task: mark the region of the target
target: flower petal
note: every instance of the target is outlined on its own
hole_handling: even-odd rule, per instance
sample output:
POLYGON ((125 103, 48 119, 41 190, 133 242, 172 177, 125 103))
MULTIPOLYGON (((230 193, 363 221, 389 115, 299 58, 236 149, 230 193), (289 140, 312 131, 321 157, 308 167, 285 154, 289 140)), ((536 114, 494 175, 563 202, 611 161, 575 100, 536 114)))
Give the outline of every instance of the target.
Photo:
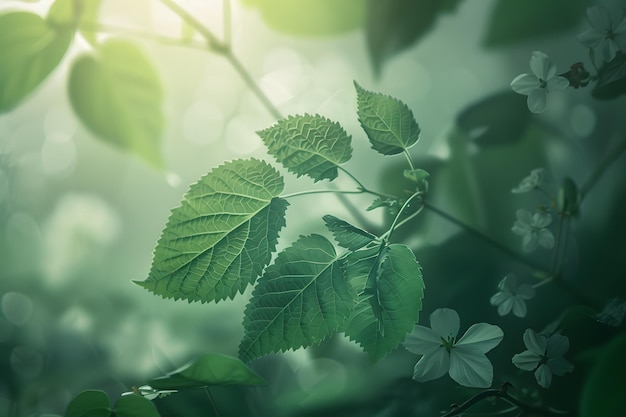
POLYGON ((593 28, 606 31, 611 25, 611 19, 608 10, 602 7, 597 6, 587 7, 586 16, 590 24, 593 28))
POLYGON ((479 323, 472 325, 458 341, 452 349, 462 347, 467 349, 471 349, 484 354, 492 349, 500 343, 504 335, 502 329, 498 326, 485 323, 479 323))
POLYGON ((527 371, 531 371, 535 370, 541 359, 541 356, 534 353, 528 350, 524 351, 524 352, 514 355, 512 359, 513 364, 520 369, 527 371))
POLYGON ((512 81, 510 85, 513 90, 517 93, 525 95, 529 95, 533 91, 538 88, 540 88, 540 81, 536 76, 528 74, 521 74, 512 81))
POLYGON ((450 353, 450 368, 449 373, 451 378, 461 385, 468 387, 487 388, 491 386, 493 378, 493 368, 488 358, 482 353, 468 346, 455 346, 450 353))
POLYGON ((551 224, 552 220, 552 218, 551 214, 543 212, 536 212, 533 216, 532 225, 538 228, 544 228, 550 224, 551 224))
POLYGON ((555 243, 555 239, 551 231, 550 231, 546 229, 543 229, 538 232, 538 240, 537 238, 538 244, 547 249, 549 249, 553 248, 555 243))
POLYGON ((507 292, 499 292, 495 294, 490 298, 490 304, 494 306, 498 306, 500 305, 512 296, 512 294, 507 292))
POLYGON ((547 388, 551 385, 552 377, 552 373, 547 365, 543 364, 535 371, 535 377, 540 386, 547 388))
POLYGON ((534 297, 536 293, 536 292, 535 288, 530 285, 526 284, 525 284, 518 287, 515 292, 516 296, 521 299, 530 299, 534 297))
POLYGON ((515 274, 509 273, 503 278, 499 284, 499 288, 503 291, 514 292, 517 286, 517 280, 515 274))
POLYGON ((558 91, 562 91, 568 88, 570 84, 569 80, 567 78, 560 76, 556 76, 551 78, 547 81, 547 85, 546 88, 548 92, 558 91))
POLYGON ((529 210, 525 209, 519 209, 516 211, 516 215, 518 219, 518 220, 526 225, 530 226, 532 223, 533 218, 532 214, 529 210))
POLYGON ((442 347, 427 355, 422 356, 415 366, 414 370, 413 379, 419 382, 424 382, 439 378, 445 374, 450 369, 450 355, 444 347, 442 347))
POLYGON ((420 325, 416 325, 411 333, 407 337, 404 343, 405 348, 409 351, 413 353, 425 355, 433 352, 442 346, 440 335, 431 329, 420 325))
POLYGON ((545 81, 551 78, 556 72, 556 68, 549 58, 545 53, 538 51, 534 51, 531 57, 530 61, 530 65, 531 69, 535 76, 545 81))
POLYGON ((527 104, 530 111, 534 113, 542 113, 545 109, 547 100, 547 96, 545 88, 537 88, 531 92, 528 96, 527 100, 527 104))
POLYGON ((537 334, 533 329, 527 329, 523 336, 523 340, 525 345, 527 349, 537 355, 542 356, 545 354, 547 346, 547 340, 545 336, 537 334))
POLYGON ((516 296, 512 298, 512 306, 513 314, 517 317, 522 318, 526 316, 527 312, 527 308, 526 304, 523 300, 516 296))
POLYGON ((569 347, 569 340, 566 336, 556 333, 548 338, 547 343, 547 350, 546 356, 549 358, 556 358, 561 357, 568 351, 569 347))
POLYGON ((569 372, 570 372, 574 369, 574 365, 565 359, 563 358, 557 358, 553 359, 548 359, 547 364, 553 374, 560 376, 564 375, 569 372))
POLYGON ((591 29, 584 32, 577 36, 577 40, 584 46, 588 48, 592 48, 598 45, 606 36, 606 32, 601 30, 595 29, 591 29))
POLYGON ((455 310, 447 308, 441 308, 434 311, 430 316, 430 322, 432 330, 436 332, 438 335, 447 340, 451 337, 456 338, 460 325, 460 319, 458 314, 455 310))
POLYGON ((529 230, 523 237, 522 242, 523 249, 527 252, 531 252, 535 250, 536 249, 538 244, 537 239, 537 234, 534 232, 529 230))
POLYGON ((508 314, 511 310, 513 306, 512 303, 512 296, 509 296, 503 303, 498 306, 498 310, 497 311, 500 316, 504 316, 508 314))

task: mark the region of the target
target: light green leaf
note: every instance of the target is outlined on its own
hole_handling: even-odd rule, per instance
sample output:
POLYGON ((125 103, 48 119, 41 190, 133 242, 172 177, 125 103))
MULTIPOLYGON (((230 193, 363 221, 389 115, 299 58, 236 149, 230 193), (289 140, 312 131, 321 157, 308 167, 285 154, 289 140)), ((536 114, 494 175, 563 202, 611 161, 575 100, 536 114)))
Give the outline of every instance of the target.
POLYGON ((374 149, 383 155, 394 155, 402 152, 416 143, 419 139, 420 129, 414 118, 412 111, 402 101, 383 94, 370 92, 362 88, 355 82, 357 94, 358 109, 357 113, 362 127, 366 133, 374 149))
MULTIPOLYGON (((387 254, 382 263, 376 284, 376 294, 366 291, 359 295, 356 306, 345 328, 346 335, 363 347, 373 360, 378 360, 384 357, 403 341, 418 320, 422 305, 424 286, 420 267, 413 253, 406 245, 392 244, 387 247, 387 254), (377 296, 376 302, 381 310, 380 315, 382 319, 382 333, 380 330, 381 322, 373 308, 370 297, 377 296)), ((346 274, 352 279, 354 284, 365 288, 368 277, 378 261, 378 248, 375 252, 370 250, 357 252, 347 258, 346 274)))
POLYGON ((137 284, 159 295, 169 298, 206 302, 232 298, 256 280, 270 260, 275 247, 280 229, 285 225, 286 200, 277 197, 283 190, 283 177, 269 164, 255 159, 229 161, 214 169, 191 186, 181 202, 181 206, 174 209, 154 251, 153 263, 148 279, 137 284))
POLYGON ((84 55, 75 61, 69 76, 69 96, 74 111, 84 124, 97 136, 104 141, 125 150, 131 151, 140 156, 157 168, 162 168, 163 162, 159 147, 164 126, 164 119, 162 110, 163 94, 159 79, 152 65, 139 48, 123 40, 111 40, 102 44, 98 55, 84 55))
POLYGON ((65 417, 109 417, 111 411, 107 394, 101 391, 91 390, 80 392, 69 404, 65 413, 65 417))
POLYGON ((332 234, 339 245, 353 251, 359 249, 378 238, 374 235, 361 229, 331 215, 324 215, 323 219, 327 227, 332 234))
POLYGON ((11 110, 38 87, 41 83, 57 66, 65 54, 73 37, 73 31, 57 29, 51 25, 37 14, 22 12, 13 12, 0 15, 0 114, 11 110))
POLYGON ((281 120, 269 128, 257 132, 268 148, 270 154, 274 157, 290 171, 298 176, 307 175, 317 181, 325 179, 333 180, 338 176, 337 167, 350 159, 352 151, 351 138, 339 124, 319 115, 310 115, 306 114, 293 116, 281 120))
POLYGON ((160 416, 154 404, 148 399, 136 394, 132 394, 123 396, 117 401, 114 408, 115 417, 158 417, 160 416))
POLYGON ((355 291, 343 275, 342 262, 338 257, 332 244, 321 235, 313 234, 308 236, 303 236, 291 246, 278 255, 273 265, 269 266, 258 282, 245 312, 244 324, 245 334, 240 346, 240 357, 246 362, 270 353, 303 347, 318 343, 336 331, 345 321, 353 308, 356 295, 355 291))
POLYGON ((213 385, 232 385, 236 384, 249 385, 262 385, 266 384, 265 380, 240 360, 236 358, 224 355, 211 353, 203 356, 198 359, 190 365, 168 376, 151 380, 148 385, 158 390, 165 390, 203 387, 213 385))

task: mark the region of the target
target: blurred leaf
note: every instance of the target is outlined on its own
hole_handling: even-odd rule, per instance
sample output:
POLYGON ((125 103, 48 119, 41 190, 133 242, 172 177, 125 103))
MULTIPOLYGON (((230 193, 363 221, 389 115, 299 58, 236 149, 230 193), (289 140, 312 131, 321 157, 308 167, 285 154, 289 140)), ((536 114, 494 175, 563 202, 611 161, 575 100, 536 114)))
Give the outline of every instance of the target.
POLYGON ((83 55, 74 62, 69 78, 69 96, 74 111, 84 124, 98 137, 104 141, 125 150, 136 153, 157 168, 163 168, 163 162, 159 147, 164 126, 164 118, 162 112, 163 93, 158 76, 151 63, 137 47, 127 42, 119 40, 111 40, 101 45, 98 55, 83 55))
MULTIPOLYGON (((424 292, 424 284, 420 267, 413 253, 406 245, 393 244, 388 246, 387 256, 383 260, 377 281, 377 290, 375 295, 364 293, 358 296, 357 304, 345 328, 346 335, 363 347, 373 360, 378 360, 384 357, 401 342, 402 342, 418 320, 421 309, 424 292), (369 297, 378 297, 377 302, 382 311, 379 319, 373 309, 369 297), (384 331, 380 331, 381 324, 384 331)), ((378 255, 373 256, 373 251, 367 252, 361 251, 350 256, 346 265, 347 275, 352 276, 356 286, 360 282, 363 288, 378 260, 378 255)))
POLYGON ((357 93, 358 111, 359 122, 366 133, 374 149, 384 155, 392 155, 400 153, 412 146, 419 140, 420 130, 411 110, 402 101, 386 95, 371 92, 364 89, 354 82, 357 93))
POLYGON ((116 402, 114 409, 115 417, 158 417, 160 416, 154 404, 149 400, 139 395, 133 394, 129 395, 123 396, 116 402))
POLYGON ((288 0, 244 0, 243 3, 253 7, 258 7, 266 24, 276 30, 296 35, 309 36, 323 36, 334 35, 360 27, 365 17, 365 0, 300 0, 296 1, 288 0))
POLYGON ((264 274, 258 281, 250 301, 245 310, 244 324, 245 334, 240 346, 240 357, 245 361, 250 361, 266 354, 309 346, 320 342, 337 330, 345 321, 353 308, 356 294, 342 271, 342 261, 338 257, 332 244, 323 236, 314 234, 303 237, 278 255, 273 265, 267 267, 264 274))
POLYGON ((70 402, 65 413, 65 417, 109 417, 111 412, 108 396, 103 391, 88 390, 80 393, 70 402))
POLYGON ((325 179, 334 180, 338 174, 337 167, 351 158, 352 150, 350 137, 340 124, 318 115, 313 116, 306 114, 291 116, 281 120, 272 126, 256 133, 261 137, 268 149, 269 153, 273 156, 291 172, 298 176, 305 175, 313 178, 315 182, 325 179))
POLYGON ((457 125, 473 142, 480 146, 487 146, 503 144, 519 140, 525 131, 531 116, 527 110, 526 97, 509 90, 492 95, 472 104, 457 116, 457 125))
POLYGON ((24 12, 13 12, 0 15, 0 114, 11 110, 38 87, 41 82, 55 69, 65 54, 73 37, 73 32, 55 28, 37 14, 24 12))
POLYGON ((377 237, 368 232, 361 229, 331 215, 326 215, 322 217, 326 225, 326 226, 333 235, 338 244, 343 247, 353 251, 359 249, 364 246, 377 239, 377 237))
POLYGON ((375 71, 378 75, 384 62, 396 54, 410 47, 430 30, 433 26, 440 14, 453 11, 461 1, 459 0, 367 0, 367 14, 365 26, 368 51, 375 71))
POLYGON ((598 75, 599 79, 592 91, 592 97, 599 99, 613 99, 621 95, 626 93, 626 53, 618 52, 614 59, 600 68, 598 75))
POLYGON ((99 18, 99 12, 102 0, 83 0, 81 4, 82 21, 86 23, 79 28, 80 33, 94 48, 98 45, 97 36, 97 31, 94 30, 99 18))
POLYGON ((580 407, 580 417, 611 417, 622 415, 626 406, 626 368, 626 333, 621 333, 610 342, 597 356, 598 360, 595 366, 589 375, 582 392, 580 407))
POLYGON ((576 184, 571 178, 567 177, 563 180, 561 187, 558 192, 557 201, 557 206, 558 210, 568 216, 577 214, 580 201, 580 193, 576 184))
POLYGON ((99 10, 102 0, 56 0, 50 8, 46 19, 55 26, 61 28, 73 28, 80 22, 81 27, 80 33, 94 48, 97 44, 95 25, 97 24, 99 10))
POLYGON ((561 32, 575 27, 583 17, 589 0, 572 0, 565 3, 540 0, 513 1, 507 0, 497 0, 495 7, 490 17, 486 36, 483 45, 490 47, 507 45, 529 39, 561 32))
POLYGON ((251 385, 262 385, 266 384, 265 380, 240 360, 236 358, 224 355, 211 353, 201 357, 188 366, 179 371, 173 373, 168 376, 151 380, 148 385, 158 390, 171 389, 197 388, 214 385, 232 385, 236 384, 251 385))
POLYGON ((233 297, 255 281, 269 262, 277 241, 279 231, 285 224, 284 215, 288 203, 283 199, 277 197, 283 189, 283 178, 271 165, 259 160, 249 159, 227 162, 211 171, 190 187, 179 206, 173 210, 155 249, 151 271, 147 280, 137 284, 162 297, 204 302, 215 301, 233 297))

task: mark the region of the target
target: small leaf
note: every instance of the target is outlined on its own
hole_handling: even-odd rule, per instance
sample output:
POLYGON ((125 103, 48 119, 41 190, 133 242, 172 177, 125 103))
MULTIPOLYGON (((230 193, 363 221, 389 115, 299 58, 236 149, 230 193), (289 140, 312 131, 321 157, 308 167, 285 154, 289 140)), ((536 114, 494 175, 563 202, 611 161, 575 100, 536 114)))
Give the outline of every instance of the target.
POLYGON ((598 81, 593 90, 592 91, 592 96, 597 99, 614 99, 621 95, 626 94, 626 53, 618 52, 614 59, 599 69, 598 76, 598 81))
POLYGON ((202 302, 217 301, 233 297, 255 281, 269 262, 277 241, 279 231, 285 224, 284 215, 288 203, 283 199, 277 197, 283 189, 283 180, 280 174, 267 163, 253 159, 228 162, 214 169, 190 187, 179 207, 174 209, 154 251, 153 263, 148 279, 137 284, 165 298, 183 299, 202 302))
POLYGON ((114 407, 114 412, 116 417, 158 417, 160 416, 154 404, 150 400, 139 395, 133 394, 131 395, 122 396, 116 403, 114 407))
POLYGON ((568 216, 575 216, 578 211, 578 207, 580 203, 580 194, 576 185, 570 177, 566 177, 563 181, 558 193, 557 200, 557 205, 559 212, 563 213, 568 216))
POLYGON ((250 361, 266 354, 313 345, 318 343, 335 332, 345 321, 353 308, 356 295, 352 287, 343 275, 342 262, 336 255, 333 245, 321 235, 313 234, 308 236, 303 236, 291 246, 278 255, 273 265, 269 266, 258 282, 245 312, 244 324, 245 334, 240 346, 240 357, 245 361, 250 361))
POLYGON ((403 176, 408 179, 414 182, 419 184, 423 181, 427 179, 430 175, 428 172, 422 169, 416 169, 412 170, 406 169, 403 172, 403 176))
POLYGON ((290 171, 298 176, 307 175, 317 181, 324 179, 334 180, 338 174, 337 167, 350 159, 352 151, 351 138, 339 124, 319 115, 313 116, 306 114, 293 116, 281 120, 271 127, 261 131, 257 132, 268 148, 270 154, 290 171))
POLYGON ((84 0, 55 0, 51 6, 45 19, 54 27, 72 29, 77 21, 80 17, 84 0))
POLYGON ((80 119, 94 134, 107 143, 135 153, 157 168, 162 168, 163 162, 159 147, 164 126, 164 119, 162 110, 163 92, 156 72, 149 61, 136 46, 121 40, 110 40, 100 46, 99 55, 84 55, 74 62, 69 78, 69 97, 74 111, 80 119))
POLYGON ((57 29, 52 26, 37 14, 22 12, 0 14, 0 114, 11 110, 37 88, 41 83, 57 66, 65 54, 73 37, 73 31, 57 29))
POLYGON ((401 200, 397 199, 385 198, 378 197, 365 209, 368 211, 383 207, 387 207, 389 212, 391 216, 395 216, 398 212, 403 203, 401 200))
POLYGON ((373 93, 362 88, 355 82, 357 94, 359 122, 366 133, 374 149, 384 155, 391 155, 401 153, 419 141, 420 129, 414 118, 413 114, 406 104, 394 98, 378 93, 373 93))
POLYGON ((83 0, 81 4, 81 25, 79 29, 80 34, 95 48, 98 44, 97 35, 97 26, 100 7, 103 0, 83 0))
MULTIPOLYGON (((407 246, 398 244, 390 244, 387 250, 387 255, 383 260, 377 282, 377 303, 381 310, 380 314, 382 321, 377 317, 377 313, 373 310, 368 291, 361 294, 345 328, 346 335, 363 347, 373 360, 378 360, 384 357, 403 341, 418 320, 422 305, 424 286, 420 267, 413 253, 407 246), (379 327, 382 323, 382 333, 379 327)), ((347 258, 346 273, 357 286, 359 282, 364 286, 378 259, 378 251, 374 252, 361 251, 357 252, 347 258)))
POLYGON ((377 239, 375 235, 356 227, 345 221, 337 218, 331 215, 326 215, 322 217, 326 225, 326 226, 333 235, 338 244, 343 247, 353 251, 359 249, 364 246, 377 239))
POLYGON ((203 356, 184 368, 171 374, 166 377, 159 378, 151 380, 148 385, 158 390, 165 390, 191 388, 197 388, 214 385, 262 385, 266 384, 265 380, 240 360, 236 358, 224 355, 211 353, 203 356))
POLYGON ((65 417, 109 417, 111 413, 108 396, 102 391, 88 390, 80 393, 70 402, 65 413, 65 417))

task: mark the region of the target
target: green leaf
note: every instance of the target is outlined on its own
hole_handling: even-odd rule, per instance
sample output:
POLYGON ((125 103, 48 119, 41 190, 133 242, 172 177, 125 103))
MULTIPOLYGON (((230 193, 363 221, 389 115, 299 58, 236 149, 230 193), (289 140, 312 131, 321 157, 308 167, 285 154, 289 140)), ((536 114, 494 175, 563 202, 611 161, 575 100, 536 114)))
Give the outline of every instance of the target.
POLYGON ((165 390, 191 388, 197 388, 214 385, 232 385, 236 384, 249 385, 266 385, 265 380, 240 360, 236 358, 224 355, 211 353, 203 356, 198 359, 190 365, 165 377, 154 379, 147 383, 148 385, 158 390, 165 390))
POLYGON ((374 149, 384 155, 391 155, 401 153, 419 141, 420 129, 414 118, 412 111, 402 101, 383 94, 370 92, 362 88, 355 82, 357 94, 358 109, 357 113, 362 127, 366 133, 374 149))
POLYGON ((336 331, 345 321, 353 308, 356 295, 355 291, 343 275, 342 262, 337 256, 333 245, 321 235, 313 234, 308 236, 303 236, 291 246, 278 255, 273 265, 269 266, 258 282, 245 312, 244 324, 245 334, 240 346, 240 357, 246 362, 270 353, 303 347, 318 343, 336 331))
POLYGON ((306 114, 293 116, 281 120, 267 129, 257 132, 268 148, 269 153, 273 156, 291 172, 298 176, 307 175, 317 181, 325 179, 334 180, 338 174, 337 166, 350 160, 352 151, 351 138, 339 124, 319 115, 310 115, 306 114))
POLYGON ((158 417, 160 416, 154 404, 149 400, 140 395, 130 394, 121 397, 116 403, 114 408, 115 416, 118 417, 158 417))
POLYGON ((81 35, 95 48, 98 44, 96 27, 98 22, 100 6, 101 6, 102 0, 83 0, 81 4, 81 19, 82 23, 79 29, 81 35))
MULTIPOLYGON (((422 305, 424 286, 420 267, 412 251, 406 245, 392 244, 388 246, 386 255, 382 261, 376 284, 376 294, 365 290, 359 295, 356 306, 345 328, 346 335, 363 347, 373 360, 378 360, 384 357, 403 341, 418 320, 422 305), (381 310, 378 314, 373 307, 371 297, 377 297, 376 303, 381 310)), ((366 284, 373 268, 380 268, 377 264, 380 260, 378 247, 375 252, 371 250, 356 252, 347 258, 346 273, 356 285, 366 289, 366 284)))
POLYGON ((80 392, 69 404, 65 413, 65 417, 109 417, 111 411, 107 394, 101 391, 91 390, 80 392))
POLYGON ((378 208, 385 207, 387 208, 391 216, 395 216, 399 211, 403 203, 400 199, 384 198, 378 197, 366 208, 366 211, 370 211, 378 208))
POLYGON ((80 119, 94 134, 107 143, 135 153, 157 168, 162 168, 163 162, 159 147, 164 127, 164 117, 162 112, 163 92, 156 72, 149 61, 136 46, 121 40, 110 40, 100 46, 99 55, 84 55, 75 61, 69 76, 69 97, 74 111, 80 119))
POLYGON ((41 83, 57 66, 65 54, 73 37, 73 31, 56 29, 38 15, 25 12, 13 12, 0 15, 0 114, 11 110, 37 88, 41 83))
POLYGON ((490 47, 507 45, 542 36, 558 33, 575 27, 584 15, 588 2, 587 0, 571 0, 566 4, 541 0, 530 0, 520 1, 498 0, 490 17, 486 34, 484 45, 490 47))
POLYGON ((338 244, 343 247, 353 251, 359 249, 364 246, 377 239, 375 235, 356 227, 345 221, 337 218, 331 215, 326 215, 322 217, 326 225, 326 226, 333 235, 338 244))
POLYGON ((252 158, 247 160, 236 160, 217 167, 191 186, 179 206, 173 210, 155 249, 151 271, 147 279, 137 284, 163 297, 205 302, 217 301, 233 297, 255 281, 269 262, 275 247, 280 229, 285 225, 286 200, 277 197, 283 189, 283 178, 270 164, 252 158))
POLYGON ((592 91, 592 96, 597 99, 614 99, 621 95, 626 94, 626 53, 618 52, 614 59, 599 69, 598 74, 598 81, 592 91))

